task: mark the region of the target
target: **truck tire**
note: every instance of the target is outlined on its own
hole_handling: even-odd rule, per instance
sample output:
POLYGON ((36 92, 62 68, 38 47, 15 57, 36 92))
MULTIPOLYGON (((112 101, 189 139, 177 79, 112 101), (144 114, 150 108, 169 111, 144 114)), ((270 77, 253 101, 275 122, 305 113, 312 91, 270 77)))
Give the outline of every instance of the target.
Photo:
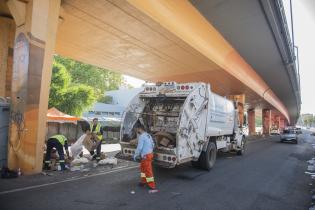
POLYGON ((243 135, 241 145, 241 149, 237 151, 237 155, 241 156, 242 155, 245 153, 245 144, 246 142, 244 137, 243 135))
POLYGON ((217 154, 217 150, 216 145, 213 141, 209 141, 207 148, 207 150, 202 152, 201 153, 199 158, 199 162, 200 168, 210 171, 213 167, 215 163, 217 154))

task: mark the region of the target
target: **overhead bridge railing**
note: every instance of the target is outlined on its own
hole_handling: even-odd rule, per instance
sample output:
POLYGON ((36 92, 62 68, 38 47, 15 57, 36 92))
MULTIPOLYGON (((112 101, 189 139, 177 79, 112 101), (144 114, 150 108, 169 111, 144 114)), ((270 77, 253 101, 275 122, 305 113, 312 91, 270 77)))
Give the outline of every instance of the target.
MULTIPOLYGON (((299 73, 297 68, 298 64, 297 56, 295 54, 295 48, 294 44, 293 37, 291 38, 288 25, 282 0, 260 0, 261 5, 263 9, 267 20, 274 35, 275 39, 277 45, 283 60, 283 62, 287 70, 287 73, 290 79, 291 83, 296 99, 298 110, 300 110, 301 99, 300 92, 300 80, 299 73)), ((292 29, 292 36, 294 34, 292 29)))

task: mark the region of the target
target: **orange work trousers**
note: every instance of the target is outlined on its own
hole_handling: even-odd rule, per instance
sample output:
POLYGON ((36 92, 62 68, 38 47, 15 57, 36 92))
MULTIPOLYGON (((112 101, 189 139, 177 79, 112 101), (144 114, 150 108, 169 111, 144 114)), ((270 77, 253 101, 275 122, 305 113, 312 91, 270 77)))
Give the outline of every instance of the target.
POLYGON ((141 159, 140 165, 141 175, 141 183, 143 184, 147 184, 151 189, 155 189, 156 187, 153 174, 152 167, 153 154, 151 153, 146 155, 141 159))

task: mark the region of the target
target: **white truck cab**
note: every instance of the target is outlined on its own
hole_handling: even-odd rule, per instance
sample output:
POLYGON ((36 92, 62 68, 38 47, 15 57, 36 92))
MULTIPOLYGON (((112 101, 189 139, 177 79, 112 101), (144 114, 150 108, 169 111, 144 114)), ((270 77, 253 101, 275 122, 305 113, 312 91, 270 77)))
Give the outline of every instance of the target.
POLYGON ((209 84, 201 83, 184 83, 178 84, 174 82, 167 82, 150 85, 146 85, 143 92, 134 97, 125 111, 122 122, 120 143, 122 148, 122 155, 126 157, 132 157, 136 148, 136 141, 137 137, 134 128, 135 124, 141 122, 145 127, 147 132, 151 134, 155 142, 154 159, 156 164, 165 167, 171 168, 177 165, 191 161, 195 165, 203 168, 209 170, 213 167, 216 159, 216 155, 218 150, 225 152, 234 151, 241 156, 244 152, 245 146, 245 139, 243 133, 238 127, 238 115, 233 102, 212 92, 209 84))

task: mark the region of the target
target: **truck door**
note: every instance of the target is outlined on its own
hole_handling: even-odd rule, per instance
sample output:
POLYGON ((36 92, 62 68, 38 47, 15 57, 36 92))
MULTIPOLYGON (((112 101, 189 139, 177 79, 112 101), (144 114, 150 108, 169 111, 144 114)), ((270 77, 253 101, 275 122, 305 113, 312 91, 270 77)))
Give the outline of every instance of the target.
POLYGON ((179 162, 184 162, 188 159, 194 158, 194 159, 198 158, 202 150, 202 146, 205 140, 205 135, 207 119, 208 107, 209 96, 206 84, 202 84, 189 94, 184 103, 179 124, 179 130, 177 134, 177 150, 178 158, 179 162))

